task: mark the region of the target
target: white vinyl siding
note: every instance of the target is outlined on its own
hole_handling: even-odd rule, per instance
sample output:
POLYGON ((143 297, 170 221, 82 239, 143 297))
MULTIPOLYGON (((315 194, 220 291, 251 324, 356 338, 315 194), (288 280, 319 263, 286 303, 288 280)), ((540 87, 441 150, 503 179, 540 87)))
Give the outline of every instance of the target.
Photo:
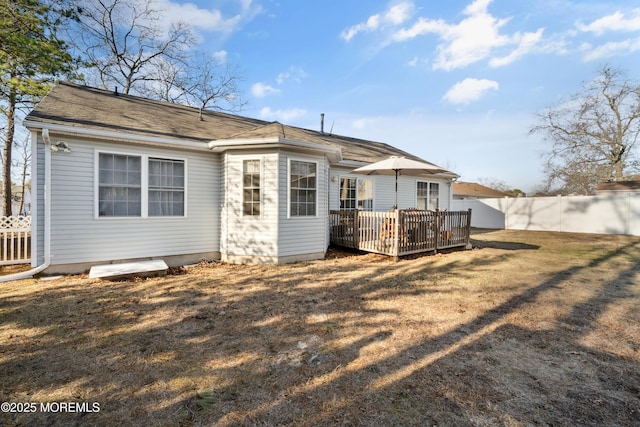
POLYGON ((181 255, 215 252, 219 250, 220 234, 219 212, 220 200, 220 169, 219 156, 205 151, 181 151, 151 147, 136 147, 64 137, 72 149, 70 153, 60 151, 51 153, 52 180, 51 191, 51 243, 52 264, 61 264, 181 255), (100 218, 96 213, 98 203, 95 177, 97 152, 120 153, 124 151, 127 155, 168 159, 181 159, 188 163, 187 180, 185 186, 188 191, 185 210, 189 214, 183 217, 146 217, 100 218))
POLYGON ((279 183, 281 199, 279 215, 278 236, 278 255, 282 257, 322 253, 326 250, 328 243, 328 165, 325 158, 321 157, 306 156, 299 154, 291 154, 284 152, 279 155, 279 183), (288 201, 290 188, 290 179, 289 172, 292 161, 298 161, 316 164, 316 216, 289 216, 290 208, 288 201))
POLYGON ((222 213, 223 226, 222 235, 222 252, 230 256, 253 257, 258 261, 261 257, 270 258, 277 258, 278 236, 277 230, 278 222, 278 154, 271 152, 261 152, 257 151, 239 154, 231 152, 223 153, 224 163, 224 205, 222 213), (244 161, 260 161, 259 180, 256 184, 260 186, 260 200, 259 215, 244 215, 244 161))

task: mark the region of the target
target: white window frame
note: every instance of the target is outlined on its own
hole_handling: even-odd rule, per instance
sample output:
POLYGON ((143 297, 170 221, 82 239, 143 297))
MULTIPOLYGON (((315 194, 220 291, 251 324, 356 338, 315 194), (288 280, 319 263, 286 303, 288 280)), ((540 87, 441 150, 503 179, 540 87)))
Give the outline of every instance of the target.
POLYGON ((339 210, 354 210, 358 208, 358 178, 352 176, 348 176, 339 176, 338 184, 339 188, 339 210), (355 181, 355 185, 353 190, 354 192, 354 198, 343 199, 342 194, 342 190, 343 192, 342 186, 343 180, 355 181), (353 200, 354 204, 354 208, 342 208, 342 200, 353 200))
POLYGON ((241 191, 240 198, 242 217, 246 219, 252 218, 259 219, 263 218, 264 212, 264 185, 265 181, 264 172, 264 165, 263 158, 257 157, 240 157, 240 161, 241 165, 240 168, 241 180, 242 184, 240 190, 241 191), (245 215, 244 210, 244 165, 245 161, 259 161, 259 172, 260 176, 259 183, 259 198, 260 196, 259 205, 260 213, 257 215, 245 215))
POLYGON ((182 219, 187 218, 188 182, 188 162, 186 158, 178 156, 166 155, 159 153, 144 153, 120 150, 96 149, 94 152, 94 219, 102 221, 135 220, 144 219, 153 220, 182 219), (141 157, 141 216, 99 216, 99 189, 100 185, 99 178, 99 160, 100 154, 108 154, 141 157), (182 216, 149 216, 148 207, 149 181, 149 158, 177 161, 182 161, 184 164, 184 212, 182 216))
POLYGON ((360 183, 365 181, 367 180, 371 181, 371 210, 369 211, 374 211, 375 201, 375 180, 372 176, 365 178, 358 178, 357 180, 356 191, 356 195, 357 199, 356 204, 357 208, 361 210, 365 210, 360 208, 360 203, 364 200, 368 200, 366 199, 360 199, 359 196, 359 187, 360 183))
MULTIPOLYGON (((185 194, 186 178, 186 163, 184 160, 180 159, 167 158, 166 156, 153 156, 149 155, 146 160, 148 171, 147 178, 151 172, 150 165, 152 161, 169 162, 176 164, 178 163, 182 164, 183 173, 182 180, 182 187, 179 187, 167 189, 160 189, 154 186, 153 191, 159 191, 163 192, 167 191, 174 192, 182 192, 182 204, 183 214, 179 215, 150 215, 150 202, 148 199, 147 216, 157 218, 176 217, 180 218, 185 216, 186 202, 185 194)), ((146 191, 148 198, 152 190, 150 182, 149 181, 146 191)))
MULTIPOLYGON (((355 194, 355 209, 362 210, 360 207, 361 200, 359 196, 359 187, 361 183, 367 180, 371 181, 371 187, 372 195, 371 200, 372 204, 371 211, 375 210, 374 209, 375 203, 375 179, 371 176, 365 178, 361 177, 357 177, 350 175, 338 175, 338 208, 343 211, 341 207, 342 195, 342 190, 341 185, 343 179, 352 179, 356 181, 355 194)), ((343 209, 348 210, 350 209, 343 209)))
POLYGON ((287 177, 286 175, 287 182, 287 219, 302 219, 319 218, 319 195, 320 173, 319 162, 316 160, 307 158, 287 157, 287 177), (315 215, 293 216, 291 214, 291 162, 298 162, 311 163, 315 164, 316 168, 315 203, 316 208, 315 211, 315 215))
POLYGON ((417 180, 415 187, 415 205, 418 209, 418 197, 417 192, 419 183, 427 184, 426 208, 426 210, 430 210, 433 211, 440 208, 439 205, 437 208, 433 208, 430 206, 431 198, 431 184, 438 184, 438 198, 439 202, 441 201, 440 192, 440 187, 444 184, 436 181, 431 181, 417 180))

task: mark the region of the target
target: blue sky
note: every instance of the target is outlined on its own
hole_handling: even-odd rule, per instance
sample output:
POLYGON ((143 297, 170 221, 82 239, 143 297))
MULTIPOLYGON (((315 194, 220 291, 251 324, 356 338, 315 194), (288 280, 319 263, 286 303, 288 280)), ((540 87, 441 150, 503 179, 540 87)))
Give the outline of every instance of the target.
POLYGON ((626 70, 632 79, 640 79, 640 4, 635 0, 533 0, 369 1, 176 0, 157 0, 159 6, 167 11, 167 19, 181 19, 192 24, 200 36, 200 47, 207 50, 215 60, 236 64, 243 73, 242 91, 249 103, 243 115, 319 130, 321 112, 325 114, 325 131, 386 142, 457 172, 465 182, 481 179, 499 180, 528 192, 544 180, 541 155, 549 146, 539 135, 528 136, 528 130, 535 122, 535 113, 562 100, 578 90, 606 63, 626 70))

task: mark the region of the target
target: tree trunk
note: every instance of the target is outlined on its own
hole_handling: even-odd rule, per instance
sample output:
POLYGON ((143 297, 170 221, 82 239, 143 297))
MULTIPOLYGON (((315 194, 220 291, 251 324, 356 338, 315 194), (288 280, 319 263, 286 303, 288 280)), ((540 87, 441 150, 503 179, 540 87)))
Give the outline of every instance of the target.
POLYGON ((615 163, 614 166, 615 177, 615 181, 623 181, 624 179, 624 165, 622 161, 620 160, 615 163))
POLYGON ((16 96, 15 89, 11 88, 8 96, 7 117, 7 128, 3 150, 2 179, 2 216, 12 216, 11 170, 12 160, 12 149, 15 130, 15 118, 16 96))

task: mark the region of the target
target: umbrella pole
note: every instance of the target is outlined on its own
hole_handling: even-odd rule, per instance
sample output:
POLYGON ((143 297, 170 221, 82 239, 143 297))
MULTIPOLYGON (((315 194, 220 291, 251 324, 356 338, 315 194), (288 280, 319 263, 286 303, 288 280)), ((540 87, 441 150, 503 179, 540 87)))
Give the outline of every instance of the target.
POLYGON ((397 211, 398 209, 398 174, 399 170, 397 168, 395 171, 395 205, 394 207, 397 211))

